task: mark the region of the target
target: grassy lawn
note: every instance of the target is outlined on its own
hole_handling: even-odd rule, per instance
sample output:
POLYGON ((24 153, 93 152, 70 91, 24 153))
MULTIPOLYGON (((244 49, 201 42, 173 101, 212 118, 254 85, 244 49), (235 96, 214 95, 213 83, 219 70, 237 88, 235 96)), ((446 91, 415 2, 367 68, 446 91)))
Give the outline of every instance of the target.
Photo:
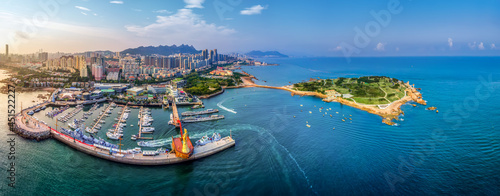
POLYGON ((330 90, 334 90, 341 94, 351 94, 356 102, 366 104, 385 104, 389 103, 384 97, 388 99, 392 102, 400 99, 404 97, 404 91, 406 88, 400 80, 383 76, 368 76, 370 77, 350 78, 324 79, 294 84, 294 89, 301 91, 311 91, 325 94, 325 91, 330 90))
POLYGON ((367 98, 353 97, 355 98, 351 98, 354 99, 357 103, 366 104, 371 104, 369 105, 376 104, 387 104, 389 103, 386 99, 382 98, 367 98))

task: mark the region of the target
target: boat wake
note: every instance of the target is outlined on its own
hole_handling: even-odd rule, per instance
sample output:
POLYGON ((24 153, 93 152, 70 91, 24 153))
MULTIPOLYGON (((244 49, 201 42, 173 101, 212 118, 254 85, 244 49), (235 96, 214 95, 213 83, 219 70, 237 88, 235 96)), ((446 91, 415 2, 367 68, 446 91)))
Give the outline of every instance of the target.
POLYGON ((235 114, 238 113, 232 109, 229 109, 223 106, 222 103, 226 101, 228 99, 230 98, 228 98, 224 100, 218 103, 217 102, 217 106, 221 108, 222 109, 227 110, 225 111, 231 112, 235 114))
POLYGON ((280 145, 287 153, 289 157, 293 160, 297 167, 302 173, 305 178, 310 189, 317 195, 319 194, 314 190, 312 185, 311 185, 309 180, 305 172, 301 167, 297 161, 294 157, 288 150, 286 147, 279 143, 275 137, 270 133, 268 131, 268 133, 278 145, 280 145))
MULTIPOLYGON (((258 133, 263 134, 267 133, 274 141, 275 142, 287 153, 291 160, 292 160, 303 175, 306 180, 307 183, 309 188, 317 195, 319 194, 313 189, 313 188, 308 177, 305 172, 299 164, 295 158, 289 151, 286 147, 279 143, 277 139, 266 129, 257 126, 249 125, 243 125, 237 124, 239 125, 233 125, 231 129, 216 129, 218 130, 212 129, 208 130, 208 133, 212 134, 213 132, 217 132, 225 135, 229 134, 230 130, 234 132, 249 130, 256 130, 258 133)), ((193 134, 193 138, 199 137, 200 138, 208 134, 204 133, 199 133, 194 135, 193 134)))

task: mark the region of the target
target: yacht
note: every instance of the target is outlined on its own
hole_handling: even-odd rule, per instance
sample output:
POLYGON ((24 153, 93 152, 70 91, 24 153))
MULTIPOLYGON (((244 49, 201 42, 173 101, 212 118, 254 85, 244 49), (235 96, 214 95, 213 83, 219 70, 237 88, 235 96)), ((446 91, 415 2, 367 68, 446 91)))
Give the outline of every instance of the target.
POLYGON ((123 134, 119 134, 110 132, 107 132, 106 135, 109 139, 116 140, 120 139, 121 136, 123 136, 123 134))

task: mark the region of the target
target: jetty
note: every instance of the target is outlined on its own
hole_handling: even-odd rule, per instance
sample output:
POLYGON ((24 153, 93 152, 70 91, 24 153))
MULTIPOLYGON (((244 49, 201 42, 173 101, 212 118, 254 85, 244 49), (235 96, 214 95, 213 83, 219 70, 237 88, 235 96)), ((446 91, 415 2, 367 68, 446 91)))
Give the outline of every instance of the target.
POLYGON ((152 140, 154 138, 150 137, 142 137, 142 128, 143 120, 143 116, 142 111, 143 113, 143 108, 141 105, 140 112, 139 127, 138 136, 137 134, 137 139, 148 139, 152 140))
POLYGON ((95 129, 96 131, 95 127, 97 126, 104 116, 106 116, 107 112, 111 106, 113 104, 109 104, 107 108, 104 110, 103 109, 103 114, 99 116, 99 118, 94 124, 92 127, 91 131, 94 132, 95 129))
POLYGON ((180 120, 176 104, 175 99, 174 100, 172 103, 172 112, 173 110, 172 114, 173 116, 171 120, 172 124, 173 125, 177 128, 180 127, 179 120, 180 120))

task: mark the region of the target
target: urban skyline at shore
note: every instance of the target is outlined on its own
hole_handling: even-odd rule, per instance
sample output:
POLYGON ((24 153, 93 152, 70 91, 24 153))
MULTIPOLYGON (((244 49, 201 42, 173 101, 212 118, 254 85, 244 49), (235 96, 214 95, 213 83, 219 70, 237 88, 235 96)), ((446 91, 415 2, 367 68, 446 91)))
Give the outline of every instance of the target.
POLYGON ((187 44, 199 48, 219 48, 221 53, 239 52, 243 53, 253 50, 275 50, 294 56, 345 56, 350 53, 354 56, 432 56, 436 55, 449 56, 462 55, 495 56, 500 54, 500 50, 497 46, 500 41, 496 35, 500 34, 500 16, 496 9, 500 4, 496 1, 486 1, 479 5, 469 2, 413 2, 389 0, 385 2, 323 2, 311 3, 299 1, 291 1, 285 4, 277 2, 259 1, 241 1, 229 2, 218 0, 153 1, 147 3, 132 1, 30 1, 32 3, 9 1, 0 9, 1 33, 5 35, 0 41, 11 46, 11 53, 25 54, 39 51, 76 53, 80 52, 102 50, 120 51, 141 46, 176 45, 187 44))

